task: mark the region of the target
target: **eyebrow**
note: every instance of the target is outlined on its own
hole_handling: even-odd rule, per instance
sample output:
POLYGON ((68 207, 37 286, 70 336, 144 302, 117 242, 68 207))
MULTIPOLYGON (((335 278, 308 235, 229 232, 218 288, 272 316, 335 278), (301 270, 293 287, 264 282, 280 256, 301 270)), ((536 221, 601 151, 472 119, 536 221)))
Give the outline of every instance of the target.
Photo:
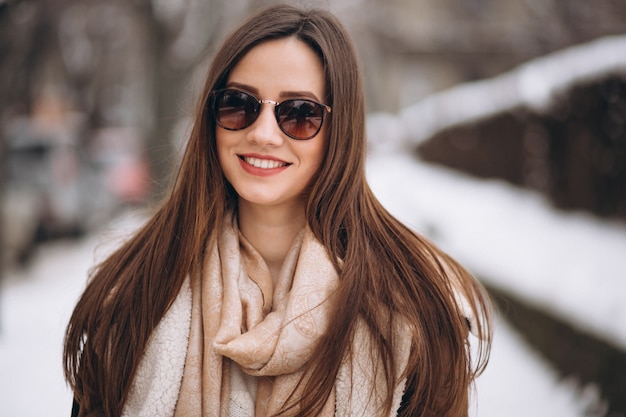
MULTIPOLYGON (((280 99, 284 99, 296 97, 306 97, 319 102, 320 100, 315 94, 309 91, 303 91, 284 91, 280 92, 279 97, 280 99)), ((237 88, 248 92, 259 96, 259 90, 255 87, 246 84, 235 82, 229 82, 227 85, 228 88, 237 88)))

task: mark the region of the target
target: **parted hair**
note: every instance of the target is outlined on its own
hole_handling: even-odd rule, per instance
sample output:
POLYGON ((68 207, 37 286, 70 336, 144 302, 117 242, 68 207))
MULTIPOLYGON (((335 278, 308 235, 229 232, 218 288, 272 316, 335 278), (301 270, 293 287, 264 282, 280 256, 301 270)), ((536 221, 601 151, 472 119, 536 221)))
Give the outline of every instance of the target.
POLYGON ((407 322, 413 349, 403 377, 408 379, 400 415, 438 417, 467 416, 469 391, 474 379, 485 367, 491 343, 490 302, 483 288, 465 269, 419 234, 407 228, 386 211, 373 194, 365 179, 366 138, 364 94, 356 51, 345 29, 333 15, 323 10, 305 10, 281 4, 259 11, 230 34, 215 53, 199 98, 188 143, 171 190, 146 224, 94 269, 66 329, 63 354, 65 375, 83 415, 119 416, 149 336, 172 303, 188 274, 199 274, 205 252, 214 242, 227 213, 237 210, 237 195, 224 176, 217 157, 214 120, 211 116, 210 92, 226 86, 231 70, 250 49, 267 40, 296 36, 318 54, 324 69, 327 102, 333 109, 328 120, 326 156, 307 191, 305 211, 309 227, 334 260, 340 279, 334 316, 309 365, 310 376, 302 395, 285 404, 283 411, 298 410, 298 416, 317 416, 331 393, 341 363, 349 354, 357 317, 363 320, 375 341, 372 353, 384 363, 382 380, 391 396, 386 400, 387 413, 391 411, 393 391, 397 383, 393 353, 393 322, 400 317, 407 322), (463 296, 477 320, 476 348, 468 349, 468 323, 455 299, 463 296))

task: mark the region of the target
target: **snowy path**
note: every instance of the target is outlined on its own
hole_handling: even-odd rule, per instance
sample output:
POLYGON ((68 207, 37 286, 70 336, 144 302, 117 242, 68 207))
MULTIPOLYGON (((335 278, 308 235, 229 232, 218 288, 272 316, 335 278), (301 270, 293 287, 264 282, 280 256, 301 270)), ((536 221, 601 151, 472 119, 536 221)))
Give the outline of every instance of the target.
MULTIPOLYGON (((24 273, 12 273, 6 278, 0 293, 0 417, 60 417, 69 415, 71 394, 63 381, 61 363, 61 349, 63 332, 73 306, 83 286, 88 268, 93 264, 95 250, 98 238, 89 237, 80 241, 58 242, 42 247, 32 267, 24 273)), ((521 341, 520 337, 504 323, 498 323, 490 364, 477 385, 477 398, 472 409, 472 417, 582 417, 587 400, 565 383, 521 341)), ((461 189, 452 197, 464 203, 460 205, 449 197, 431 212, 420 206, 407 207, 408 189, 416 189, 435 202, 444 191, 442 184, 449 181, 448 175, 426 170, 414 178, 415 170, 402 159, 374 158, 370 163, 372 186, 389 208, 418 229, 428 231, 441 237, 442 242, 452 246, 453 240, 446 227, 458 232, 465 231, 457 224, 461 222, 445 209, 446 205, 465 213, 466 221, 473 221, 475 214, 466 210, 465 201, 483 196, 467 197, 461 189), (448 214, 450 221, 442 222, 448 214)), ((477 235, 467 238, 477 244, 489 230, 483 230, 477 235)), ((100 248, 98 257, 107 249, 100 248)))
POLYGON ((28 271, 6 275, 0 295, 0 395, 0 417, 70 416, 71 394, 64 381, 61 359, 64 327, 69 319, 72 309, 83 287, 86 273, 91 264, 94 244, 93 238, 78 242, 59 242, 44 247, 38 252, 36 262, 28 271))
POLYGON ((489 284, 512 293, 534 306, 545 309, 560 319, 626 350, 626 224, 603 221, 581 213, 564 213, 555 210, 538 194, 516 188, 499 181, 476 180, 450 170, 416 162, 412 157, 393 154, 373 156, 369 161, 369 181, 375 193, 389 210, 408 224, 431 238, 489 284))

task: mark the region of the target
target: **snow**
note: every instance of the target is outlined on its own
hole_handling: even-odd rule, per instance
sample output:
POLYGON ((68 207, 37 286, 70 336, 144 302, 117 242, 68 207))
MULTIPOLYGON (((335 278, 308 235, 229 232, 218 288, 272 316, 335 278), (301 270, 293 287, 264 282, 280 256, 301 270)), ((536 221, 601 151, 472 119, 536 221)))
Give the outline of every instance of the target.
POLYGON ((27 271, 10 273, 5 276, 0 298, 0 416, 6 417, 37 416, 69 416, 71 405, 71 394, 63 379, 62 360, 62 348, 64 327, 68 322, 72 307, 76 302, 84 284, 86 273, 91 264, 94 238, 81 241, 55 243, 42 248, 37 255, 36 262, 27 271))
POLYGON ((69 416, 71 407, 72 395, 64 380, 62 358, 63 336, 73 308, 84 288, 89 269, 102 259, 139 223, 141 215, 129 215, 115 221, 100 233, 77 240, 60 241, 48 244, 40 248, 33 263, 24 271, 13 270, 4 275, 0 291, 0 417, 12 417, 69 416))
POLYGON ((418 163, 408 155, 388 153, 370 157, 370 184, 382 203, 397 217, 432 239, 487 283, 511 293, 577 327, 622 348, 626 347, 626 224, 605 221, 580 213, 566 213, 555 210, 538 194, 510 186, 500 181, 478 181, 447 169, 418 163))
POLYGON ((599 78, 611 74, 626 74, 626 35, 616 35, 597 39, 587 43, 570 47, 530 61, 510 71, 493 78, 461 84, 431 95, 404 109, 398 114, 377 114, 369 116, 368 125, 372 146, 386 148, 420 144, 442 129, 483 119, 522 107, 540 112, 549 108, 560 93, 572 85, 599 78), (398 140, 390 141, 389 133, 398 140))
POLYGON ((598 398, 598 392, 591 386, 583 390, 581 395, 576 391, 580 389, 574 381, 561 381, 555 372, 529 349, 519 335, 512 330, 505 322, 497 321, 495 338, 489 362, 485 372, 477 380, 474 394, 471 398, 470 417, 574 417, 591 416, 586 412, 592 408, 598 398))
MULTIPOLYGON (((492 284, 525 294, 530 299, 549 299, 558 311, 565 311, 581 323, 603 329, 620 328, 624 311, 618 300, 625 284, 618 282, 619 271, 626 270, 616 254, 623 250, 624 230, 578 215, 567 216, 554 212, 537 196, 494 182, 481 182, 441 169, 421 164, 406 156, 388 153, 370 156, 368 164, 368 176, 373 189, 385 205, 402 220, 429 236, 476 272, 494 280, 492 284), (591 271, 596 286, 589 286, 585 272, 591 271)), ((68 416, 71 404, 71 394, 63 379, 61 357, 63 332, 72 309, 84 285, 88 269, 114 246, 137 221, 135 216, 108 226, 116 233, 102 233, 75 241, 56 242, 41 248, 32 267, 23 272, 11 272, 5 279, 0 296, 0 417, 68 416)), ((573 381, 561 381, 556 373, 504 322, 498 319, 491 359, 486 371, 478 380, 470 415, 478 417, 526 417, 583 416, 597 396, 592 386, 581 394, 573 381)))

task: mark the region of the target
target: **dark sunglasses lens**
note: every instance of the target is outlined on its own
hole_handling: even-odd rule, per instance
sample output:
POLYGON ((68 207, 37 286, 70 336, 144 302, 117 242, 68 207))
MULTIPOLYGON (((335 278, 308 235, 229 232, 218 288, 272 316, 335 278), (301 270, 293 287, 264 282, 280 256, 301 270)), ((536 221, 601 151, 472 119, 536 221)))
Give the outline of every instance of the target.
POLYGON ((278 111, 278 122, 280 127, 286 134, 295 139, 305 140, 314 137, 319 131, 323 122, 324 110, 319 104, 308 100, 289 100, 280 104, 278 111))
POLYGON ((258 101, 253 97, 246 93, 234 91, 225 91, 220 93, 216 96, 215 111, 216 120, 220 126, 226 129, 235 130, 243 129, 251 125, 257 117, 259 105, 258 101))

